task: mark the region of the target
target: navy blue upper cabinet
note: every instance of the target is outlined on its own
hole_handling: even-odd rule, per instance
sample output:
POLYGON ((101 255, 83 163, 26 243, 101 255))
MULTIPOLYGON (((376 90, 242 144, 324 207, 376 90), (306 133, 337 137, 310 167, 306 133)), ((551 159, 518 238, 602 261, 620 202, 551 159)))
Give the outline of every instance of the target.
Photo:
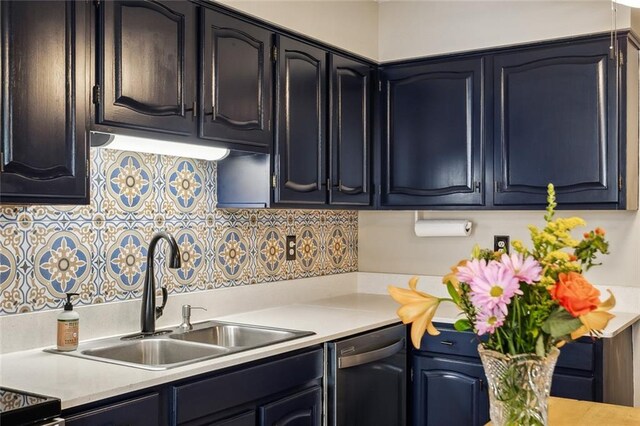
POLYGON ((195 133, 196 124, 193 117, 196 100, 196 35, 197 31, 196 6, 187 1, 106 1, 99 8, 99 21, 98 88, 94 88, 94 102, 97 101, 96 122, 103 125, 155 131, 180 135, 190 135, 195 133))
POLYGON ((330 203, 336 205, 369 205, 371 201, 370 164, 371 131, 370 127, 372 72, 371 66, 332 53, 331 58, 331 87, 330 94, 331 112, 330 175, 330 203))
POLYGON ((91 66, 88 56, 89 17, 87 3, 72 1, 1 1, 0 5, 2 46, 0 67, 2 78, 1 98, 2 106, 1 118, 2 122, 0 168, 0 203, 88 204, 89 186, 88 177, 87 100, 85 84, 91 66))
POLYGON ((277 135, 275 143, 275 169, 277 182, 274 199, 276 203, 289 204, 321 205, 326 203, 327 192, 326 187, 327 177, 325 163, 327 136, 327 51, 283 36, 278 36, 277 73, 277 114, 277 135))
POLYGON ((203 8, 201 16, 202 64, 201 82, 202 100, 199 110, 199 137, 206 139, 211 139, 234 144, 253 146, 268 151, 271 146, 273 138, 272 123, 272 43, 273 33, 267 30, 216 11, 203 8))
POLYGON ((493 202, 495 206, 546 204, 546 186, 550 181, 555 185, 558 201, 562 205, 581 203, 618 203, 619 195, 618 109, 616 91, 618 65, 616 60, 609 58, 609 39, 597 41, 574 43, 552 47, 536 48, 494 55, 494 170, 495 190, 493 202))
POLYGON ((483 204, 483 64, 483 58, 417 63, 383 68, 384 125, 383 140, 382 190, 381 203, 385 206, 478 206, 483 204))

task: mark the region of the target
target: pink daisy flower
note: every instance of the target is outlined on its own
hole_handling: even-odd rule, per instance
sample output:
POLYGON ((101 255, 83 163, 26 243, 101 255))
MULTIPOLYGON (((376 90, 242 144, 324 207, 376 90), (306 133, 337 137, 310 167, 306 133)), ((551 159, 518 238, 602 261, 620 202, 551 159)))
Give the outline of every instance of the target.
POLYGON ((486 311, 482 311, 477 315, 475 327, 478 335, 482 335, 488 333, 493 334, 497 328, 503 325, 506 315, 501 310, 497 309, 486 311))
POLYGON ((467 261, 465 265, 457 268, 456 278, 461 282, 469 284, 473 279, 473 278, 482 274, 482 270, 486 267, 487 263, 484 259, 472 259, 474 260, 467 261))
POLYGON ((525 259, 523 255, 518 253, 514 253, 510 255, 503 254, 501 258, 502 264, 512 271, 514 275, 518 280, 531 284, 540 281, 541 277, 542 269, 539 263, 531 256, 529 256, 525 259))
POLYGON ((492 261, 482 269, 481 274, 474 277, 470 283, 471 295, 472 304, 481 311, 485 311, 492 310, 497 307, 506 315, 507 313, 507 306, 510 302, 511 298, 516 294, 523 294, 519 287, 519 282, 511 270, 504 265, 495 261, 492 261))

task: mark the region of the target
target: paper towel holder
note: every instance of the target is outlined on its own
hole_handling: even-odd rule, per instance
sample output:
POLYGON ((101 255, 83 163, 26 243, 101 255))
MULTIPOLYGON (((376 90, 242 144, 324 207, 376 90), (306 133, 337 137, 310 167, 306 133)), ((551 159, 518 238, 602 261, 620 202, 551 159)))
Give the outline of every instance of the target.
POLYGON ((414 212, 414 231, 416 236, 421 237, 465 237, 470 235, 474 224, 469 220, 465 219, 420 219, 418 210, 414 211, 414 212))

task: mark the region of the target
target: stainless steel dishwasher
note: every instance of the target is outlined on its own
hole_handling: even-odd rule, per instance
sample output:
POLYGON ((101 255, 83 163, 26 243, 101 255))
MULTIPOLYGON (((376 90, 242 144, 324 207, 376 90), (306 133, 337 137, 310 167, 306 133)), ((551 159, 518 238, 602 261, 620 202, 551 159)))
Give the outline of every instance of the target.
POLYGON ((325 411, 326 424, 330 426, 404 426, 406 422, 406 393, 407 389, 406 346, 406 327, 402 325, 394 325, 350 338, 326 344, 325 411))

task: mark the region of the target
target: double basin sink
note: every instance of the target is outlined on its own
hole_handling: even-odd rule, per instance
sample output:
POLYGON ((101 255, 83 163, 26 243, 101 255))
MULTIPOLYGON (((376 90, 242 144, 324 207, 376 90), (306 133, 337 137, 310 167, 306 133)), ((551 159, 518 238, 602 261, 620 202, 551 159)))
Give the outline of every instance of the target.
POLYGON ((52 349, 46 351, 76 357, 152 370, 164 370, 243 351, 287 341, 314 334, 314 332, 264 327, 244 324, 212 321, 194 324, 191 330, 177 328, 160 331, 151 336, 136 335, 103 339, 81 343, 76 351, 62 352, 52 349))

